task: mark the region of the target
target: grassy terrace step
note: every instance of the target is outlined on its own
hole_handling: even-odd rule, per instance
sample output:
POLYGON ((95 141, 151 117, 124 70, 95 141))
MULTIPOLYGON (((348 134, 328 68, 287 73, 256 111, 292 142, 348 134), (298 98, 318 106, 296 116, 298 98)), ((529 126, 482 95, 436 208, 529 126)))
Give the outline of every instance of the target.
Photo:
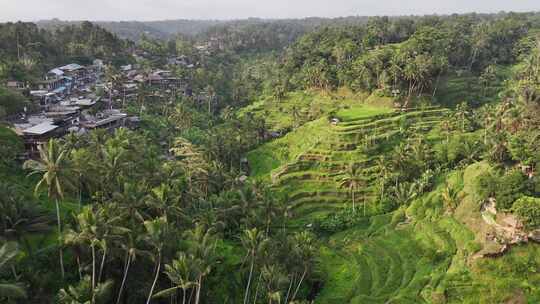
POLYGON ((358 270, 360 273, 359 279, 355 282, 356 286, 355 292, 356 294, 369 295, 372 287, 372 276, 371 271, 366 270, 370 269, 368 263, 364 257, 360 254, 355 254, 354 257, 356 262, 359 266, 358 270))
POLYGON ((372 122, 373 121, 379 120, 398 115, 402 114, 401 113, 396 111, 391 111, 393 112, 384 113, 376 115, 370 116, 366 116, 358 118, 347 119, 343 119, 340 123, 340 125, 353 125, 372 122))
MULTIPOLYGON (((300 191, 296 192, 289 196, 289 201, 293 204, 299 201, 310 200, 316 200, 322 198, 339 198, 343 202, 351 202, 350 193, 345 189, 338 189, 334 190, 323 190, 319 192, 317 191, 300 191)), ((356 201, 357 204, 362 204, 364 197, 372 197, 370 196, 373 192, 373 188, 368 187, 355 191, 356 201)))
MULTIPOLYGON (((400 124, 388 124, 375 128, 362 130, 342 132, 338 133, 340 141, 352 141, 356 143, 360 143, 371 138, 371 137, 375 137, 393 130, 400 130, 400 124)), ((413 128, 427 127, 431 128, 439 125, 441 121, 442 121, 440 117, 433 117, 433 118, 418 120, 408 120, 408 128, 413 128)))
POLYGON ((406 121, 415 121, 421 119, 440 117, 449 112, 445 109, 436 109, 432 110, 415 112, 409 112, 401 115, 393 116, 383 119, 372 121, 368 123, 353 125, 342 126, 338 125, 333 128, 333 132, 340 133, 346 133, 346 132, 363 130, 376 128, 385 125, 398 125, 402 119, 406 119, 406 121))
POLYGON ((421 232, 416 235, 418 240, 422 243, 428 248, 436 248, 440 252, 451 254, 455 253, 456 249, 455 241, 451 237, 446 231, 433 225, 423 223, 422 225, 418 224, 416 229, 421 232))
POLYGON ((344 126, 351 125, 355 125, 372 122, 373 121, 380 120, 397 116, 402 115, 405 113, 435 110, 442 109, 438 106, 428 106, 430 107, 418 108, 413 108, 406 112, 397 111, 395 110, 391 112, 381 114, 372 116, 356 118, 348 119, 343 119, 340 125, 344 126))
POLYGON ((327 154, 320 154, 308 153, 299 155, 298 158, 299 161, 324 161, 328 160, 329 156, 330 156, 330 151, 328 151, 329 153, 327 154))
POLYGON ((371 289, 370 294, 375 296, 379 295, 380 292, 386 283, 390 268, 390 265, 392 262, 386 251, 379 246, 378 242, 372 242, 368 244, 368 245, 366 250, 363 250, 363 254, 370 257, 373 263, 370 269, 374 278, 371 289))
POLYGON ((323 181, 332 180, 332 176, 328 173, 323 172, 319 171, 300 171, 296 172, 293 172, 282 175, 278 180, 278 184, 282 184, 292 180, 316 180, 323 181))
POLYGON ((399 253, 398 248, 395 248, 395 244, 387 244, 385 238, 377 243, 384 251, 389 258, 390 264, 389 263, 388 273, 386 277, 386 281, 384 285, 375 295, 380 296, 390 295, 394 293, 400 287, 403 274, 403 261, 399 253))
POLYGON ((335 189, 331 190, 326 190, 304 191, 300 191, 293 193, 288 197, 291 202, 295 202, 301 199, 309 199, 307 198, 315 199, 323 197, 333 197, 340 198, 344 200, 348 199, 348 192, 342 191, 336 190, 338 189, 335 189))
POLYGON ((390 131, 399 129, 399 124, 385 124, 380 126, 368 129, 355 130, 347 131, 336 133, 342 141, 351 141, 355 143, 361 143, 370 137, 376 136, 390 131))
MULTIPOLYGON (((311 218, 313 214, 319 212, 324 212, 327 214, 333 213, 338 211, 344 208, 346 206, 343 204, 337 204, 339 203, 331 204, 324 204, 320 203, 322 204, 304 204, 301 206, 297 208, 292 211, 295 216, 300 218, 303 217, 307 217, 308 214, 311 218)), ((314 203, 318 203, 320 202, 316 202, 314 203)))
MULTIPOLYGON (((347 165, 351 163, 351 161, 347 161, 349 162, 331 160, 332 152, 328 149, 328 154, 323 158, 316 158, 308 156, 302 155, 295 161, 287 164, 273 171, 272 175, 274 178, 278 178, 285 174, 297 171, 301 171, 319 168, 324 168, 331 167, 335 164, 340 165, 347 165)), ((369 158, 364 158, 360 159, 358 157, 352 160, 352 162, 357 165, 362 165, 366 162, 371 161, 375 159, 375 157, 369 158)))

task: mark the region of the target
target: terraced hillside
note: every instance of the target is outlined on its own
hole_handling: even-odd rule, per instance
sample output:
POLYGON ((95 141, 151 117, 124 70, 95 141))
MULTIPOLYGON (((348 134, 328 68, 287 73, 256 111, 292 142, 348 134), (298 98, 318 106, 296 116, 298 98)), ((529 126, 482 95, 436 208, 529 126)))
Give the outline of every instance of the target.
POLYGON ((396 222, 395 213, 372 217, 362 226, 332 236, 328 246, 324 248, 319 260, 320 272, 324 274, 326 284, 315 303, 420 303, 431 302, 441 293, 440 286, 446 286, 447 274, 452 272, 451 268, 461 254, 460 249, 473 240, 473 235, 452 218, 444 218, 436 222, 418 221, 405 224, 396 222))
POLYGON ((311 218, 322 216, 351 204, 350 194, 347 189, 340 188, 340 183, 348 167, 353 165, 359 168, 365 186, 355 192, 355 197, 359 198, 359 202, 369 201, 373 195, 373 182, 376 177, 377 171, 376 163, 377 157, 367 152, 375 147, 385 150, 391 149, 395 143, 392 139, 406 130, 416 134, 425 134, 440 124, 441 119, 448 111, 439 108, 416 109, 406 113, 400 112, 393 112, 361 117, 353 117, 335 124, 326 121, 323 127, 329 129, 317 135, 311 146, 300 153, 291 161, 286 163, 271 171, 270 176, 276 190, 288 193, 291 208, 298 219, 307 221, 311 218))
MULTIPOLYGON (((324 285, 315 303, 428 303, 445 290, 440 287, 455 284, 448 278, 448 274, 464 262, 456 257, 466 256, 463 248, 470 248, 475 236, 452 217, 444 217, 438 191, 416 201, 407 210, 401 209, 392 213, 366 218, 364 224, 331 236, 321 251, 317 270, 323 278, 324 285)), ((269 149, 258 149, 249 158, 260 161, 266 158, 272 166, 258 167, 255 173, 260 177, 269 177, 275 190, 288 194, 290 206, 295 216, 295 223, 300 227, 312 222, 316 217, 323 217, 351 204, 350 193, 338 185, 350 163, 361 169, 365 185, 355 193, 360 202, 369 201, 373 195, 377 156, 371 156, 374 148, 382 154, 393 149, 401 141, 397 139, 406 129, 408 134, 417 134, 429 138, 432 131, 436 130, 447 110, 440 108, 426 108, 402 112, 385 111, 379 114, 371 110, 371 115, 363 115, 358 109, 342 110, 336 114, 342 120, 334 125, 327 119, 322 119, 304 127, 300 131, 306 138, 297 137, 296 131, 270 144, 277 151, 289 149, 287 155, 270 155, 269 149)))

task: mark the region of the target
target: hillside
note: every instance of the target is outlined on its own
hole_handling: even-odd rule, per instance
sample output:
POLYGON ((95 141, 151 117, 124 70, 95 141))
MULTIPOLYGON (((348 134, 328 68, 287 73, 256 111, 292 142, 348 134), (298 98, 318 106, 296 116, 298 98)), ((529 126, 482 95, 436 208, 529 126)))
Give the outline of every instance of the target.
MULTIPOLYGON (((166 39, 173 38, 175 35, 180 34, 191 36, 202 33, 214 26, 227 23, 225 21, 199 20, 166 20, 162 21, 149 21, 145 22, 139 21, 121 21, 117 22, 109 21, 98 21, 93 22, 124 39, 128 39, 134 41, 138 41, 143 34, 156 39, 166 39)), ((47 29, 53 29, 69 25, 78 25, 83 21, 64 21, 57 19, 51 20, 42 20, 37 22, 37 26, 47 29)))
MULTIPOLYGON (((485 243, 485 232, 490 227, 483 221, 477 202, 473 199, 475 178, 483 172, 485 166, 474 164, 463 169, 447 170, 436 168, 424 182, 425 192, 414 198, 410 192, 399 205, 386 206, 384 196, 393 196, 400 188, 381 191, 379 184, 383 166, 391 166, 393 152, 404 144, 413 145, 418 141, 426 141, 425 150, 412 153, 436 154, 445 141, 440 127, 451 111, 436 107, 412 110, 405 113, 395 112, 388 108, 364 104, 358 99, 355 105, 340 110, 332 116, 340 120, 335 126, 325 117, 309 122, 283 137, 266 144, 249 154, 253 177, 271 182, 273 191, 288 195, 287 203, 293 217, 293 226, 302 229, 310 227, 323 233, 323 245, 317 257, 317 271, 324 282, 315 303, 492 303, 501 299, 518 299, 523 296, 534 302, 538 295, 534 288, 525 295, 516 294, 511 286, 539 281, 540 277, 533 269, 519 273, 510 278, 501 278, 499 270, 512 272, 511 268, 532 259, 538 263, 538 245, 529 245, 513 249, 504 259, 494 260, 474 259, 478 252, 496 251, 495 244, 485 243), (354 190, 358 215, 350 214, 352 206, 350 189, 340 185, 349 173, 350 166, 355 166, 361 186, 354 190), (460 202, 455 212, 449 212, 442 197, 448 187, 459 193, 460 202)), ((475 138, 474 132, 467 135, 475 138)))
MULTIPOLYGON (((196 36, 205 33, 210 30, 217 31, 221 31, 230 28, 235 29, 266 24, 272 24, 284 26, 289 25, 297 29, 298 33, 303 33, 308 30, 313 30, 322 26, 335 26, 358 25, 367 22, 368 17, 358 16, 357 17, 351 16, 352 17, 330 18, 317 18, 291 19, 264 19, 254 18, 235 20, 190 20, 186 19, 168 20, 144 21, 94 21, 92 22, 116 34, 123 39, 128 39, 134 41, 138 41, 143 34, 156 39, 172 39, 177 35, 196 36)), ((79 25, 83 21, 66 21, 58 19, 41 20, 36 23, 39 26, 46 29, 53 29, 69 25, 79 25)))

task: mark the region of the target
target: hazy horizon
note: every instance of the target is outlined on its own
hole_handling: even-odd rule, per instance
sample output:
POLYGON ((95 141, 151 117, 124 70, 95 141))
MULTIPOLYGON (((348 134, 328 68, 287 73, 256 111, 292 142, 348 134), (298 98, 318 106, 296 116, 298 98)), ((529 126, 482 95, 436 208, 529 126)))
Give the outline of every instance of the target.
POLYGON ((185 0, 181 1, 167 0, 140 0, 136 1, 120 0, 95 0, 91 2, 84 1, 50 0, 45 3, 39 0, 0 0, 1 11, 0 16, 0 22, 15 21, 35 21, 55 19, 70 21, 88 20, 93 21, 156 21, 184 19, 189 20, 220 20, 224 21, 250 18, 273 19, 298 19, 314 17, 327 18, 333 18, 355 16, 370 16, 429 15, 436 14, 443 15, 456 13, 460 14, 469 13, 495 13, 503 11, 526 12, 540 10, 540 1, 536 0, 507 1, 503 0, 481 0, 477 1, 463 0, 448 1, 436 0, 410 0, 405 3, 398 0, 335 0, 331 2, 318 0, 298 0, 293 3, 287 3, 291 0, 274 0, 270 2, 257 2, 253 0, 223 0, 218 2, 214 0, 185 0))

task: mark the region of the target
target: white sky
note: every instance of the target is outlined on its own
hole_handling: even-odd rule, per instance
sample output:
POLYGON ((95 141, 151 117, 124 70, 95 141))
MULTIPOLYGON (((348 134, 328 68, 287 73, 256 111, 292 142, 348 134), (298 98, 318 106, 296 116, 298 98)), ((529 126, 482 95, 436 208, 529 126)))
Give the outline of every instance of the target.
POLYGON ((64 20, 97 20, 101 21, 134 20, 193 19, 235 19, 252 17, 271 18, 296 18, 317 16, 322 17, 333 17, 357 15, 365 16, 378 15, 409 15, 461 13, 470 12, 529 11, 540 11, 540 0, 0 0, 0 21, 35 21, 45 19, 58 18, 64 20))

